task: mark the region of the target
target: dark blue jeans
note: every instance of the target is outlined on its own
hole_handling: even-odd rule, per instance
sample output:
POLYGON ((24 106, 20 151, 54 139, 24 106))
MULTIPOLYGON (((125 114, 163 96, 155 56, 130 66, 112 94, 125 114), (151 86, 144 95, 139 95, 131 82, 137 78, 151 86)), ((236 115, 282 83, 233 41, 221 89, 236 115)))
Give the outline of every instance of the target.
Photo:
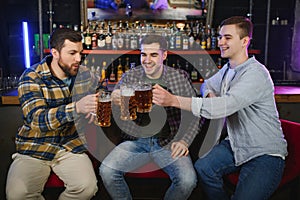
POLYGON ((203 158, 197 160, 195 164, 195 168, 198 174, 201 183, 205 192, 210 200, 226 200, 230 198, 223 188, 223 176, 230 173, 241 170, 238 183, 235 192, 231 198, 233 200, 263 200, 268 199, 277 188, 281 180, 285 163, 281 157, 266 155, 259 156, 239 166, 235 166, 233 153, 228 140, 223 140, 221 143, 214 147, 210 153, 203 158))

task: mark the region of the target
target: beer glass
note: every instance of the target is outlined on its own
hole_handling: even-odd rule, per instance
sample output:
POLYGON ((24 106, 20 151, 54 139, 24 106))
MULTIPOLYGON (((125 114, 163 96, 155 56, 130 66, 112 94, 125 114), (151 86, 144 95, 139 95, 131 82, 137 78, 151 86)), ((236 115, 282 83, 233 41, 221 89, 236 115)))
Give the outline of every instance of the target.
POLYGON ((135 120, 137 117, 136 113, 137 107, 135 99, 135 90, 134 86, 130 85, 121 85, 120 90, 121 99, 121 103, 120 107, 121 113, 120 118, 123 120, 135 120))
POLYGON ((149 113, 152 109, 152 95, 153 97, 152 90, 152 85, 147 83, 141 83, 137 85, 135 91, 135 99, 137 103, 137 112, 142 113, 149 113))
POLYGON ((112 111, 111 104, 111 94, 108 92, 101 92, 98 98, 97 115, 97 122, 99 126, 104 127, 109 127, 111 124, 111 115, 112 111))

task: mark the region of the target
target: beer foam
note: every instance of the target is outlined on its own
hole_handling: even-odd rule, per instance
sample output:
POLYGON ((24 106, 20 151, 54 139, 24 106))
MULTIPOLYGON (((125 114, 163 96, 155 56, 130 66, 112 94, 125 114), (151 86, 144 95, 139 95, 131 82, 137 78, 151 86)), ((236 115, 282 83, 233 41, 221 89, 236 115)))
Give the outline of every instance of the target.
POLYGON ((129 88, 127 89, 122 89, 121 94, 123 96, 134 96, 134 90, 129 88))
POLYGON ((99 99, 99 102, 110 102, 112 100, 110 98, 107 98, 103 99, 99 99))

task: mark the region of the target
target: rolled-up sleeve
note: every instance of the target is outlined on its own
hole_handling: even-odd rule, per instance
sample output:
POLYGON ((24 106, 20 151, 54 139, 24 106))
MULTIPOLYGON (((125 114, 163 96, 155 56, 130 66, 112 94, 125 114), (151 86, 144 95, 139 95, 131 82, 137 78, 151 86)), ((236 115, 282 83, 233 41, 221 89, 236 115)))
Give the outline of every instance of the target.
POLYGON ((202 107, 202 105, 203 99, 198 97, 192 97, 192 101, 191 108, 193 115, 198 116, 196 117, 200 117, 200 111, 202 107))

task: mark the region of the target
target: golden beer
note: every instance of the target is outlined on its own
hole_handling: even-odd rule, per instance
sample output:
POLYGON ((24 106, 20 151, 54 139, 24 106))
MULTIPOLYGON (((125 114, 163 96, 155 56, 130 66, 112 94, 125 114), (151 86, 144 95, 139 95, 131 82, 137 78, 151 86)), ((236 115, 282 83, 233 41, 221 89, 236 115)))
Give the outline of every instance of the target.
POLYGON ((153 96, 152 92, 152 88, 151 86, 149 90, 149 88, 145 89, 136 89, 135 92, 135 99, 137 103, 137 112, 142 113, 147 113, 151 111, 152 109, 152 96, 153 96))
POLYGON ((97 114, 97 121, 99 126, 104 127, 109 127, 111 124, 111 115, 112 111, 111 104, 111 99, 109 94, 107 94, 108 96, 103 95, 99 97, 98 101, 97 114))
POLYGON ((137 117, 136 113, 137 109, 136 103, 135 101, 135 97, 133 96, 125 96, 121 95, 121 114, 120 118, 123 120, 135 120, 137 117))
POLYGON ((120 87, 121 99, 121 104, 120 106, 121 114, 120 118, 123 120, 135 120, 137 117, 136 112, 137 106, 135 100, 135 96, 134 98, 135 92, 133 86, 123 85, 120 87))

